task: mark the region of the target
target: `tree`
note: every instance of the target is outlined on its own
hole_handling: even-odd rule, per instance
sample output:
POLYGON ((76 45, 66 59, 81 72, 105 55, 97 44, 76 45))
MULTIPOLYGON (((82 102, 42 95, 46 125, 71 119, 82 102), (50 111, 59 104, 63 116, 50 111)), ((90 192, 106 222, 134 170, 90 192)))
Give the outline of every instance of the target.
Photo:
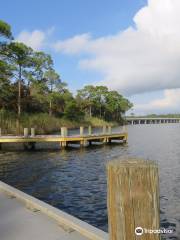
POLYGON ((75 100, 71 100, 73 101, 69 101, 66 105, 65 107, 64 114, 65 118, 69 119, 70 120, 79 121, 83 119, 84 115, 84 114, 80 109, 75 100))
POLYGON ((121 121, 122 117, 122 113, 123 114, 132 107, 132 104, 126 99, 116 91, 109 91, 107 87, 105 86, 95 86, 90 85, 86 86, 82 89, 78 91, 78 93, 76 97, 78 104, 83 107, 81 108, 87 112, 86 110, 89 109, 89 116, 97 116, 104 119, 109 120, 121 121))
POLYGON ((101 119, 102 115, 102 113, 103 111, 105 116, 105 110, 106 100, 106 96, 108 92, 108 88, 105 86, 97 86, 95 87, 94 96, 94 101, 96 105, 97 109, 97 112, 99 112, 99 116, 101 119))
POLYGON ((28 69, 28 71, 24 71, 25 81, 26 79, 26 84, 29 90, 28 95, 29 93, 29 98, 33 104, 33 106, 37 106, 35 108, 43 109, 43 111, 48 107, 46 107, 48 100, 47 101, 48 91, 47 80, 45 77, 45 73, 51 69, 53 65, 53 63, 52 59, 50 55, 43 52, 33 52, 31 60, 31 65, 32 63, 31 69, 28 69))
POLYGON ((45 72, 51 69, 53 65, 53 61, 50 55, 45 53, 41 51, 39 52, 34 52, 32 58, 32 71, 30 72, 32 75, 32 79, 33 77, 35 81, 43 80, 45 72))
POLYGON ((5 37, 3 38, 11 39, 12 41, 13 38, 11 30, 11 26, 7 23, 1 20, 0 21, 0 37, 5 37))
POLYGON ((79 90, 76 98, 80 105, 81 103, 82 105, 85 110, 89 109, 89 116, 97 116, 102 117, 102 113, 105 102, 105 97, 108 90, 107 87, 103 86, 97 86, 88 85, 87 87, 86 85, 83 89, 79 90))
POLYGON ((11 95, 11 87, 10 83, 11 71, 10 67, 6 61, 5 61, 3 52, 5 47, 7 44, 8 43, 4 40, 11 40, 13 39, 10 25, 5 22, 1 20, 0 21, 0 61, 0 107, 3 108, 7 106, 9 101, 8 100, 8 99, 11 95), (2 41, 1 39, 2 37, 2 41))
POLYGON ((95 96, 94 91, 95 93, 95 87, 91 85, 88 85, 83 88, 84 89, 78 90, 76 98, 77 101, 82 110, 86 112, 86 114, 87 114, 91 117, 92 117, 93 105, 94 107, 95 101, 95 96))
POLYGON ((13 71, 13 75, 15 79, 18 83, 18 95, 17 100, 18 118, 20 118, 21 112, 21 88, 23 77, 22 79, 23 71, 24 71, 32 66, 31 58, 32 52, 33 52, 31 48, 26 46, 25 44, 16 42, 11 42, 10 44, 6 46, 5 54, 8 60, 11 65, 13 71))
POLYGON ((63 93, 67 84, 61 81, 60 76, 56 73, 54 69, 51 69, 47 71, 44 76, 47 82, 48 90, 49 109, 49 115, 51 116, 52 114, 53 102, 59 97, 61 93, 63 93))
POLYGON ((11 40, 13 39, 10 25, 5 22, 1 20, 0 21, 0 66, 1 80, 3 77, 3 81, 8 75, 9 77, 10 71, 8 70, 10 70, 8 65, 6 61, 4 61, 4 52, 5 48, 7 45, 7 40, 11 40), (2 37, 2 41, 1 39, 2 37))

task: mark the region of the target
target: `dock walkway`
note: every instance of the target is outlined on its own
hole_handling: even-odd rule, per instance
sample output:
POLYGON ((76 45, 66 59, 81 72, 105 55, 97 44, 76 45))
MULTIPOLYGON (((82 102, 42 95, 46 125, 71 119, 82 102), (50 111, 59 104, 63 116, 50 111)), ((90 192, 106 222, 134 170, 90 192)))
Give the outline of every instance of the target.
POLYGON ((0 191, 0 230, 1 240, 42 240, 56 240, 60 239, 65 240, 87 240, 87 238, 81 235, 75 231, 66 231, 51 219, 45 215, 40 212, 32 211, 28 209, 20 202, 16 198, 12 198, 0 191))
POLYGON ((59 143, 61 147, 66 147, 71 144, 77 144, 84 147, 96 143, 110 143, 114 141, 125 142, 127 141, 127 132, 123 132, 121 133, 99 134, 83 135, 61 136, 63 135, 45 135, 25 136, 0 136, 0 145, 4 143, 20 143, 29 144, 29 147, 34 148, 36 143, 41 142, 41 143, 50 142, 57 142, 59 143))
POLYGON ((108 240, 108 234, 82 221, 59 210, 24 193, 0 181, 0 239, 3 240, 108 240))

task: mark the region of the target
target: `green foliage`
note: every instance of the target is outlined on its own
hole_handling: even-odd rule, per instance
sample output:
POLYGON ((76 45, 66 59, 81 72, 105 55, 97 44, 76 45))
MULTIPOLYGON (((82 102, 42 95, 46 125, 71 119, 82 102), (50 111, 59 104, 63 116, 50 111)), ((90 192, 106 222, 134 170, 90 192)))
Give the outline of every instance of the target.
POLYGON ((11 26, 5 22, 1 20, 0 21, 0 36, 11 39, 14 37, 12 37, 11 26))
POLYGON ((80 109, 76 102, 74 100, 72 101, 67 103, 64 110, 64 114, 65 118, 72 120, 79 121, 77 120, 82 120, 84 116, 84 114, 80 109))
POLYGON ((76 97, 77 102, 81 105, 81 110, 85 111, 86 115, 93 116, 101 118, 103 118, 106 120, 121 121, 122 119, 122 114, 123 114, 132 107, 132 104, 126 99, 116 91, 109 91, 107 87, 103 86, 95 86, 89 85, 87 86, 86 86, 82 89, 78 91, 78 93, 76 97))
POLYGON ((116 126, 117 124, 117 122, 111 122, 113 121, 109 122, 108 120, 108 122, 103 119, 101 119, 96 117, 92 117, 86 116, 85 119, 86 126, 87 124, 90 125, 91 125, 95 127, 102 127, 103 125, 107 125, 116 126))

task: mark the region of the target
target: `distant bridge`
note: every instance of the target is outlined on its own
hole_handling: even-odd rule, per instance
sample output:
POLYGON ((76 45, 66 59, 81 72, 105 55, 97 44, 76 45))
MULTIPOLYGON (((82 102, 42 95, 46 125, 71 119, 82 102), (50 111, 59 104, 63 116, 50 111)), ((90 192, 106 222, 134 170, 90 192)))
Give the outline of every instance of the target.
POLYGON ((161 117, 126 117, 126 119, 127 123, 131 125, 138 124, 156 124, 173 123, 180 123, 180 118, 171 118, 163 117, 165 118, 161 117))

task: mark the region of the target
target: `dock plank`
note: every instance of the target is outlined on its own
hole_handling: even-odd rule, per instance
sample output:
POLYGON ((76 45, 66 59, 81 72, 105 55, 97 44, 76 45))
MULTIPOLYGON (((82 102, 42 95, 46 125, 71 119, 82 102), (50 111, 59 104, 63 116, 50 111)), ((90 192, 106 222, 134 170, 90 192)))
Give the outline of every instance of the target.
POLYGON ((27 136, 29 137, 19 136, 0 136, 0 143, 22 143, 41 142, 67 142, 65 143, 72 142, 91 141, 95 140, 99 140, 108 139, 112 140, 114 139, 127 141, 127 133, 115 133, 111 134, 101 134, 83 135, 84 136, 79 135, 75 135, 63 137, 60 135, 36 135, 35 137, 27 136))

